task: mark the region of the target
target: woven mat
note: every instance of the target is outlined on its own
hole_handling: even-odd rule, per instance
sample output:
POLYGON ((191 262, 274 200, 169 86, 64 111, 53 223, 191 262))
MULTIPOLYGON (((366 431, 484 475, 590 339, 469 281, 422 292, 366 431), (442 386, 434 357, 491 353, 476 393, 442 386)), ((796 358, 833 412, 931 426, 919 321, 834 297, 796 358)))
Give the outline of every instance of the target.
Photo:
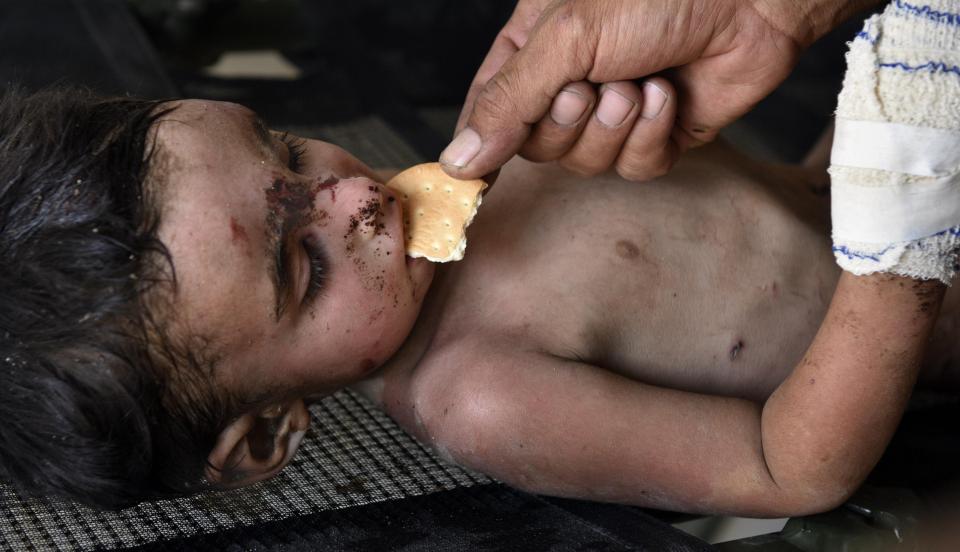
POLYGON ((70 503, 39 499, 21 500, 8 489, 3 489, 0 523, 0 545, 5 550, 86 550, 119 548, 248 526, 329 510, 423 495, 439 491, 490 483, 488 478, 442 461, 401 429, 381 411, 351 391, 342 391, 311 407, 313 423, 292 463, 274 479, 243 489, 226 492, 212 492, 187 498, 146 503, 118 512, 100 512, 70 503))

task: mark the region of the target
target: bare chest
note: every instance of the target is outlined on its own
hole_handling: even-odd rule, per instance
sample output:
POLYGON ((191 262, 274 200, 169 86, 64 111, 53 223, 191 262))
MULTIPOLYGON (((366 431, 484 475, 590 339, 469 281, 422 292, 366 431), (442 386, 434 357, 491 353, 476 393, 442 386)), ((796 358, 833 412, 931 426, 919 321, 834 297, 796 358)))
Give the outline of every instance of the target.
POLYGON ((650 184, 627 183, 613 178, 582 181, 524 167, 507 175, 489 195, 469 235, 468 256, 451 272, 452 283, 443 324, 447 332, 487 333, 496 342, 595 364, 646 382, 695 391, 751 396, 767 393, 800 358, 822 318, 836 276, 824 230, 808 224, 742 175, 712 173, 696 168, 672 172, 671 180, 650 184))

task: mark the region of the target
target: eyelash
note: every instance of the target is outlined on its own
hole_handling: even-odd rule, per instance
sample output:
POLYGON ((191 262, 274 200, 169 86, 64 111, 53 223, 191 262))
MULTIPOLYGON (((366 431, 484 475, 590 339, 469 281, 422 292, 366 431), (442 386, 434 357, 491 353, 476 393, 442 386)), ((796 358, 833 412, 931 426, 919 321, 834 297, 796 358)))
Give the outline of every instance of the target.
POLYGON ((285 132, 279 138, 287 147, 289 158, 288 166, 291 171, 296 173, 300 171, 307 162, 306 149, 306 140, 302 138, 297 137, 285 132))
POLYGON ((308 237, 303 240, 303 246, 308 256, 310 264, 309 279, 306 291, 304 295, 304 301, 308 302, 315 298, 323 288, 327 278, 327 269, 328 263, 326 255, 322 248, 316 243, 314 238, 308 237))

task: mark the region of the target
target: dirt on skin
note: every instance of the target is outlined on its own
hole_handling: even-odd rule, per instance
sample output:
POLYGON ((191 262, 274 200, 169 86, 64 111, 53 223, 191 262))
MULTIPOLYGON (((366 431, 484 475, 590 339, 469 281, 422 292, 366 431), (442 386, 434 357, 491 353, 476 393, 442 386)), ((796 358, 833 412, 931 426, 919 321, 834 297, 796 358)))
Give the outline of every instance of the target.
POLYGON ((245 229, 234 217, 230 217, 231 238, 234 243, 242 242, 247 244, 249 242, 249 238, 245 229))
POLYGON ((327 189, 334 193, 333 187, 339 180, 334 177, 318 182, 311 183, 292 181, 279 177, 274 180, 273 184, 264 191, 268 207, 267 222, 267 232, 274 232, 279 228, 282 236, 317 221, 329 218, 327 213, 316 209, 315 200, 318 193, 322 190, 327 189))
MULTIPOLYGON (((327 212, 315 207, 315 200, 318 193, 326 189, 335 194, 335 186, 340 180, 334 176, 309 182, 290 180, 275 175, 272 184, 263 189, 267 205, 266 225, 264 229, 268 251, 277 251, 279 241, 306 226, 315 223, 325 225, 329 216, 327 212)), ((284 282, 277 282, 278 286, 284 282)), ((277 262, 283 262, 281 258, 277 262)))
POLYGON ((381 213, 381 209, 382 205, 379 199, 371 199, 366 202, 356 214, 350 217, 350 223, 348 232, 344 237, 345 239, 362 224, 375 229, 375 234, 380 235, 385 229, 384 223, 376 223, 377 215, 381 213))
MULTIPOLYGON (((373 229, 375 236, 385 232, 385 224, 378 222, 378 215, 382 215, 382 202, 378 199, 370 199, 362 204, 359 210, 349 218, 348 230, 343 237, 346 243, 346 251, 348 256, 352 257, 354 252, 354 245, 350 236, 362 225, 373 229)), ((385 288, 385 271, 375 275, 371 274, 367 264, 359 258, 354 257, 353 262, 361 282, 367 289, 381 291, 385 288)), ((374 254, 379 255, 384 254, 378 249, 374 254)), ((371 186, 370 191, 376 191, 376 188, 371 186)))
POLYGON ((942 298, 944 285, 938 280, 917 280, 912 284, 912 289, 919 303, 918 310, 920 314, 927 314, 938 305, 938 300, 942 298))

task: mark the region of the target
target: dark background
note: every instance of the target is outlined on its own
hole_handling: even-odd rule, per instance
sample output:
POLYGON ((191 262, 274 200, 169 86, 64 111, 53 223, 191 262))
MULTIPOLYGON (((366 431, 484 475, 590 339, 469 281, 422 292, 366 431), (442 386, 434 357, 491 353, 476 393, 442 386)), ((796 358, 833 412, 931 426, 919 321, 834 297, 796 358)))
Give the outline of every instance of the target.
MULTIPOLYGON (((345 0, 0 0, 0 80, 4 87, 17 82, 33 90, 54 83, 81 83, 108 94, 129 94, 155 98, 196 97, 235 101, 250 106, 276 128, 295 128, 306 136, 328 137, 321 129, 370 117, 382 120, 408 144, 420 160, 435 160, 450 137, 465 92, 491 41, 511 14, 515 0, 345 0), (277 49, 303 73, 298 80, 213 78, 203 72, 226 51, 277 49)), ((830 121, 843 74, 845 44, 860 27, 862 18, 848 23, 810 49, 789 79, 756 109, 726 132, 727 137, 753 154, 773 160, 799 161, 830 121)), ((960 453, 956 431, 957 401, 916 401, 881 464, 871 477, 870 484, 924 498, 934 509, 941 507, 945 481, 952 480, 960 453)), ((578 519, 609 520, 632 513, 554 501, 568 511, 577 510, 578 519)), ((849 531, 849 507, 822 521, 821 534, 849 531)), ((859 513, 857 530, 889 531, 883 522, 859 513)), ((882 499, 866 497, 865 502, 880 505, 879 513, 897 510, 882 499)), ((431 505, 420 505, 418 511, 431 512, 431 505)), ((663 519, 672 519, 668 513, 653 513, 663 519)), ((464 516, 491 515, 469 511, 464 516)), ((231 536, 237 543, 247 537, 231 536)))
MULTIPOLYGON (((276 127, 308 128, 353 120, 364 115, 376 114, 398 129, 424 159, 435 159, 451 134, 465 92, 489 45, 512 11, 515 0, 418 0, 406 2, 383 0, 4 0, 0 5, 0 77, 4 82, 19 81, 33 88, 53 82, 81 82, 108 93, 161 97, 198 97, 236 101, 250 106, 276 127), (227 51, 277 49, 303 72, 298 80, 224 79, 205 76, 203 70, 227 51)), ((860 20, 852 21, 811 48, 788 81, 726 135, 760 157, 797 162, 830 120, 842 76, 844 44, 859 28, 860 20)))

